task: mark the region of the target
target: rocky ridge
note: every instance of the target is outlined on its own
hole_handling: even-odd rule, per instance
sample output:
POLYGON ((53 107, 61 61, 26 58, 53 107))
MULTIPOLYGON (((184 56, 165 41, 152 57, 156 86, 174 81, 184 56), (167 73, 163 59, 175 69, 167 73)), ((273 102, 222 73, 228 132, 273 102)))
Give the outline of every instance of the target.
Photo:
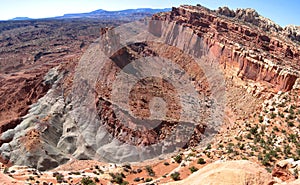
POLYGON ((168 21, 174 21, 178 24, 192 28, 196 34, 202 37, 210 48, 210 50, 214 56, 218 56, 220 58, 220 62, 226 69, 225 71, 236 75, 243 79, 243 78, 255 81, 262 81, 267 82, 272 85, 275 90, 287 91, 292 89, 299 75, 299 45, 289 40, 283 41, 279 38, 268 33, 262 31, 257 27, 243 23, 220 17, 215 12, 207 10, 201 7, 182 6, 178 8, 173 8, 172 12, 161 15, 155 15, 153 19, 168 21))
POLYGON ((272 33, 272 32, 281 35, 285 36, 290 39, 294 41, 300 41, 300 37, 299 26, 292 25, 288 25, 283 28, 271 20, 260 15, 258 13, 256 10, 249 8, 243 9, 239 8, 235 10, 236 11, 230 9, 227 7, 220 7, 215 11, 220 14, 228 17, 246 22, 251 24, 257 26, 267 32, 272 33))

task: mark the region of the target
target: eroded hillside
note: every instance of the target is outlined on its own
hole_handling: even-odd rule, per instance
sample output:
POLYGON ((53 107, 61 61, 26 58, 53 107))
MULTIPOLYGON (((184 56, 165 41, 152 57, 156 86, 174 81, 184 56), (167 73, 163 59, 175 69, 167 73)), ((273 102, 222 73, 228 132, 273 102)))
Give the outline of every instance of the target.
MULTIPOLYGON (((87 49, 87 45, 98 36, 96 32, 82 38, 75 33, 74 40, 60 41, 56 43, 41 42, 52 47, 50 52, 45 50, 37 52, 32 45, 25 52, 31 56, 16 55, 20 72, 15 72, 16 68, 6 65, 8 74, 1 73, 3 94, 1 101, 5 103, 0 114, 2 124, 0 152, 4 162, 32 167, 43 171, 56 168, 59 173, 47 172, 36 175, 32 182, 39 176, 46 181, 56 182, 58 176, 68 183, 80 182, 81 177, 78 171, 82 170, 90 176, 100 178, 100 183, 129 181, 132 185, 144 182, 165 183, 186 178, 192 173, 198 170, 209 175, 218 173, 228 177, 228 182, 237 183, 264 184, 295 180, 299 176, 300 88, 300 50, 295 29, 282 28, 251 9, 239 9, 235 11, 224 8, 213 11, 200 6, 181 6, 169 12, 155 14, 148 24, 140 23, 127 25, 132 29, 132 33, 123 33, 125 38, 137 34, 133 44, 129 39, 125 46, 119 47, 122 42, 122 29, 118 34, 117 29, 101 29, 102 36, 87 49), (74 172, 67 167, 76 161, 89 159, 117 163, 116 165, 88 163, 74 172), (174 70, 166 81, 158 73, 168 61, 173 61, 175 67, 179 66, 182 70, 174 70), (224 170, 219 171, 216 164, 202 168, 210 163, 231 160, 247 160, 251 162, 232 162, 224 163, 224 170), (241 182, 234 178, 237 174, 231 171, 229 166, 246 171, 241 182), (190 95, 196 91, 195 97, 205 106, 198 109, 195 99, 181 99, 183 95, 190 95), (147 25, 150 32, 158 42, 143 35, 143 25, 147 25), (193 91, 182 84, 172 86, 172 80, 180 82, 191 81, 193 91), (9 91, 15 83, 19 84, 20 91, 9 91), (208 132, 214 136, 208 143, 205 139, 208 132), (184 116, 179 115, 190 105, 190 111, 184 116), (252 162, 259 165, 261 169, 250 168, 252 162), (153 162, 141 162, 152 158, 158 159, 153 162), (110 57, 102 60, 101 52, 110 57), (130 165, 123 162, 140 162, 130 165), (263 175, 256 178, 255 172, 263 175), (136 78, 140 79, 130 87, 136 78), (12 93, 23 94, 18 97, 12 93), (148 73, 158 77, 149 77, 148 73), (164 154, 172 153, 172 157, 164 154)), ((17 50, 16 43, 27 43, 16 34, 8 39, 2 39, 4 62, 17 50)), ((10 174, 21 181, 28 175, 10 174)), ((192 175, 189 182, 195 182, 196 175, 192 175)))

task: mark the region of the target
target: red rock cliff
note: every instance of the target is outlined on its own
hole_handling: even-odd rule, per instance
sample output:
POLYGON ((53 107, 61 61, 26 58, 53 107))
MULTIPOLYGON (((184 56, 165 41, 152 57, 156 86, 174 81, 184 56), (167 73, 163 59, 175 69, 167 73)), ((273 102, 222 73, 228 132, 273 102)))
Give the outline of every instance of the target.
POLYGON ((179 25, 191 28, 197 36, 201 37, 208 47, 210 53, 217 57, 220 64, 224 66, 225 73, 231 76, 237 76, 243 80, 250 80, 269 84, 275 91, 288 91, 292 89, 296 81, 299 77, 300 51, 300 46, 278 32, 268 32, 260 27, 251 24, 235 18, 235 19, 218 14, 216 11, 212 11, 203 7, 187 6, 182 6, 177 8, 173 8, 171 12, 158 14, 151 17, 155 20, 174 21, 179 25))

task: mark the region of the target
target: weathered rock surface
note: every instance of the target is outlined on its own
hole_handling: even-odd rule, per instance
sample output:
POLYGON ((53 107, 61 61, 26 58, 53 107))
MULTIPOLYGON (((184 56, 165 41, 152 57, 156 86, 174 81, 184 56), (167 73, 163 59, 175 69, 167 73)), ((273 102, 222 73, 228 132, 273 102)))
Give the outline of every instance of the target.
POLYGON ((193 185, 243 185, 247 184, 256 185, 269 185, 273 183, 272 176, 267 171, 256 164, 248 161, 244 160, 240 161, 216 162, 208 165, 194 173, 187 178, 181 181, 168 183, 165 184, 172 185, 182 185, 186 184, 193 185))
MULTIPOLYGON (((241 10, 237 11, 242 19, 246 19, 243 21, 237 21, 231 18, 221 17, 215 12, 206 9, 202 7, 182 6, 174 9, 169 13, 158 15, 154 15, 154 20, 175 21, 177 24, 192 28, 196 34, 202 38, 209 47, 209 51, 218 58, 221 65, 223 65, 226 73, 232 76, 237 76, 244 80, 249 80, 259 82, 266 82, 271 85, 275 90, 288 91, 292 89, 295 82, 299 76, 299 56, 300 50, 299 45, 290 40, 274 36, 268 32, 262 31, 260 27, 249 24, 245 24, 245 21, 254 21, 258 15, 251 9, 241 10)), ((221 9, 217 12, 228 12, 226 14, 230 14, 230 11, 226 9, 221 9)))
POLYGON ((283 181, 289 181, 294 180, 296 179, 294 178, 299 176, 300 166, 300 161, 294 161, 294 159, 293 158, 289 158, 278 162, 272 172, 272 176, 275 177, 276 177, 283 181))
MULTIPOLYGON (((37 102, 38 99, 44 96, 51 87, 50 83, 44 82, 43 78, 50 69, 61 64, 70 63, 72 64, 77 63, 83 52, 90 43, 99 36, 99 29, 106 26, 107 22, 103 20, 99 21, 76 21, 50 20, 46 21, 42 20, 30 20, 26 21, 13 21, 1 22, 0 31, 0 134, 15 127, 22 121, 22 117, 28 114, 29 106, 37 102)), ((118 20, 113 23, 109 25, 118 25, 118 20)))
POLYGON ((243 9, 239 8, 235 10, 236 11, 230 9, 227 7, 220 7, 215 11, 220 14, 228 17, 237 19, 251 24, 257 26, 267 32, 273 32, 279 35, 283 35, 289 38, 294 41, 300 41, 300 27, 295 25, 290 25, 286 26, 283 28, 271 20, 260 15, 256 11, 256 10, 249 8, 243 9))
POLYGON ((287 25, 289 26, 284 27, 283 32, 285 35, 293 40, 295 40, 299 42, 300 42, 300 26, 291 25, 287 25))
POLYGON ((265 31, 272 32, 278 32, 282 30, 282 28, 277 24, 269 19, 262 16, 258 14, 258 13, 256 10, 249 8, 244 9, 240 8, 236 9, 235 11, 231 10, 227 7, 220 7, 216 12, 222 15, 226 15, 224 16, 235 18, 242 21, 247 22, 253 25, 257 26, 261 28, 265 31))
POLYGON ((19 182, 12 178, 6 175, 1 172, 0 175, 0 181, 2 185, 12 185, 10 184, 20 185, 24 183, 20 182, 19 182))

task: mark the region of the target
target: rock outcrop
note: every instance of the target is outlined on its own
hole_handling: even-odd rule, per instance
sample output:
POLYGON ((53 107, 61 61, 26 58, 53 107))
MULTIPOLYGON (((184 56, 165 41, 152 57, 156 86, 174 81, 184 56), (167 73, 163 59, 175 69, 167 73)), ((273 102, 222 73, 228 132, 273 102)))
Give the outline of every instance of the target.
POLYGON ((270 32, 278 32, 282 31, 282 27, 281 27, 277 24, 269 19, 259 15, 257 11, 251 8, 248 8, 244 9, 240 8, 236 9, 236 11, 231 10, 227 7, 220 7, 216 12, 222 15, 224 15, 228 17, 235 18, 237 19, 251 24, 257 26, 265 31, 270 32))
POLYGON ((195 185, 242 185, 246 184, 257 185, 269 185, 274 183, 271 175, 267 171, 256 164, 248 161, 244 160, 240 161, 216 162, 208 165, 194 173, 187 178, 181 181, 168 183, 165 184, 172 185, 182 185, 186 184, 195 185))
POLYGON ((300 26, 291 25, 287 25, 289 26, 284 27, 283 32, 286 36, 293 40, 300 42, 300 26))
MULTIPOLYGON (((253 10, 249 9, 243 10, 239 9, 235 14, 236 17, 238 14, 240 19, 245 21, 237 21, 231 18, 221 17, 216 12, 210 11, 202 7, 182 6, 178 8, 173 8, 171 12, 160 15, 154 15, 153 19, 167 21, 175 21, 177 24, 192 28, 197 35, 202 38, 209 47, 210 52, 219 59, 220 64, 224 66, 225 72, 233 76, 238 76, 242 79, 269 83, 275 90, 288 91, 292 89, 295 82, 299 76, 299 56, 300 50, 299 45, 289 40, 274 36, 263 30, 259 25, 255 26, 251 24, 245 24, 245 22, 253 21, 257 20, 258 24, 262 24, 260 19, 256 19, 257 13, 253 10)), ((224 8, 216 11, 230 16, 234 13, 224 8)))
POLYGON ((249 8, 243 9, 239 8, 235 10, 236 11, 230 9, 227 7, 220 7, 215 11, 219 14, 245 22, 249 23, 253 25, 257 26, 267 32, 272 32, 279 35, 283 35, 290 39, 294 41, 300 41, 300 27, 295 25, 291 25, 285 26, 283 29, 282 27, 271 20, 260 15, 259 14, 256 10, 249 8))
POLYGON ((288 181, 295 180, 295 177, 299 178, 300 165, 300 161, 294 161, 294 159, 292 158, 288 159, 286 159, 278 162, 272 172, 272 176, 277 178, 283 181, 288 181))

